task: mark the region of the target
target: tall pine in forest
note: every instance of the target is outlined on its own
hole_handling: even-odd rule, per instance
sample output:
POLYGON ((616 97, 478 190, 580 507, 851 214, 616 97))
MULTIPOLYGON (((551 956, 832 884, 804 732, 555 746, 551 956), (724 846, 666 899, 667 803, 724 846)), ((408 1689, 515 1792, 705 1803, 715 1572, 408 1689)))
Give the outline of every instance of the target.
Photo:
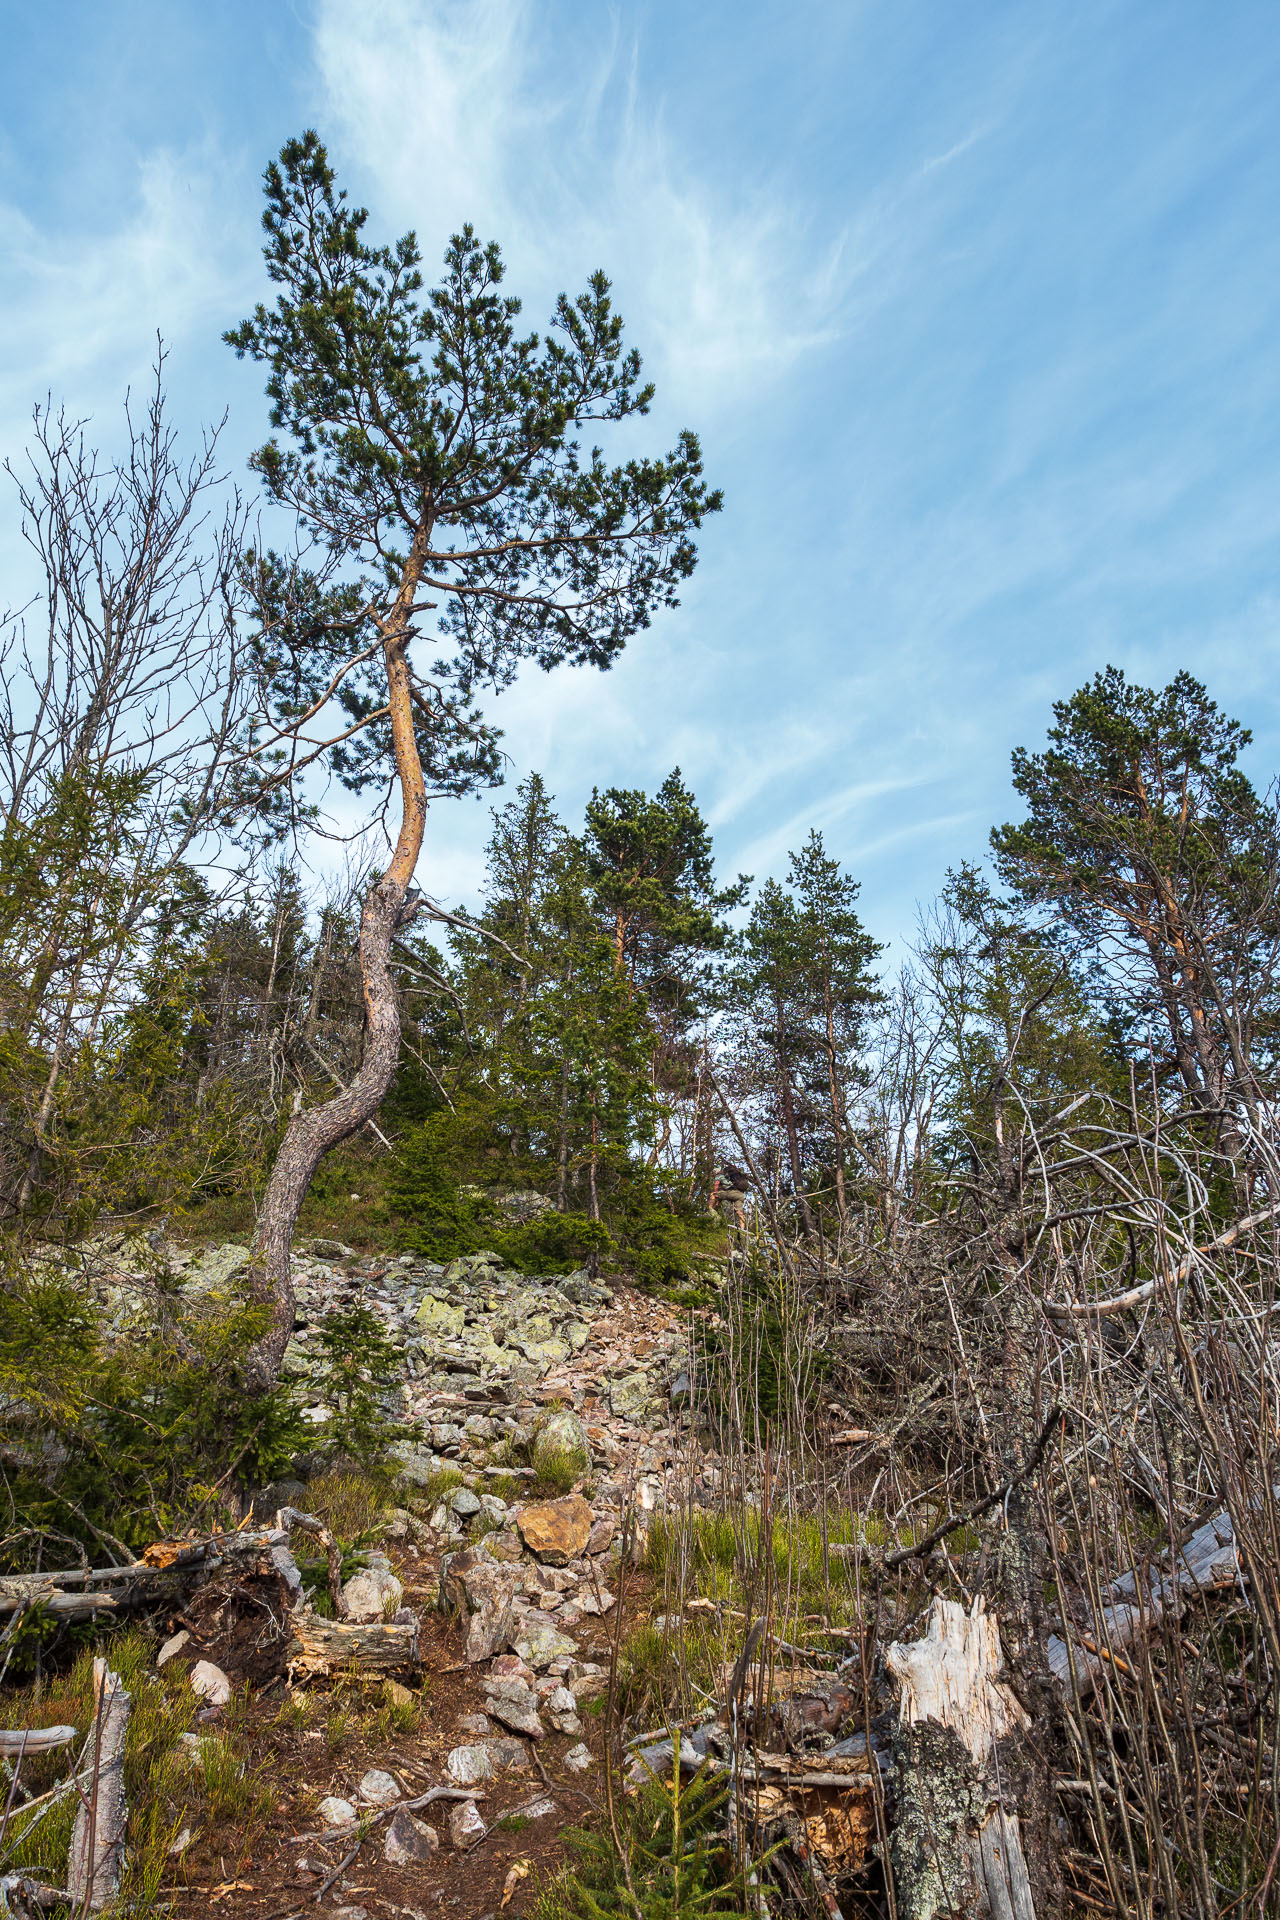
POLYGON ((546 338, 517 331, 519 303, 502 292, 502 258, 466 227, 446 248, 443 280, 423 298, 419 248, 412 233, 387 246, 365 240, 366 212, 349 206, 316 134, 289 141, 266 173, 266 263, 279 297, 226 336, 233 348, 266 364, 274 436, 254 460, 272 500, 294 514, 316 557, 309 570, 268 555, 250 567, 262 618, 260 656, 267 711, 264 791, 291 785, 307 766, 324 759, 351 789, 372 791, 375 819, 391 803, 400 810, 389 861, 364 900, 359 946, 366 1016, 363 1061, 348 1088, 292 1119, 264 1192, 251 1264, 255 1295, 270 1308, 270 1328, 253 1360, 259 1382, 275 1379, 293 1320, 290 1247, 298 1211, 320 1158, 375 1115, 400 1057, 400 1019, 391 948, 421 905, 412 889, 432 791, 455 792, 493 772, 492 738, 470 704, 477 687, 508 682, 522 660, 609 664, 658 609, 671 605, 696 561, 693 533, 720 502, 704 485, 697 438, 685 432, 666 458, 632 457, 610 468, 598 448, 584 456, 573 434, 642 416, 652 400, 600 272, 577 298, 560 297, 546 338), (421 659, 424 628, 431 633, 431 666, 421 659))

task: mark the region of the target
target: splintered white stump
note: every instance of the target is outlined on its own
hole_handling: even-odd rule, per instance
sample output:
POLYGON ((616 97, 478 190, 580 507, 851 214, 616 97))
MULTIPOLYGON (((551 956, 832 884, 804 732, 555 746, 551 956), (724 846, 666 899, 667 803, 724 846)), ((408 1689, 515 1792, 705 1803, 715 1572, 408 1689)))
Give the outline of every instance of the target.
POLYGON ((996 1679, 1002 1660, 998 1625, 979 1594, 971 1612, 940 1597, 934 1598, 924 1638, 909 1644, 893 1643, 886 1657, 887 1669, 901 1683, 901 1732, 898 1741, 898 1815, 892 1844, 900 1910, 908 1920, 936 1920, 955 1913, 1005 1920, 1036 1920, 1016 1814, 1002 1805, 994 1770, 996 1742, 1027 1727, 1028 1717, 1010 1690, 996 1679))
POLYGON ((93 1664, 93 1718, 78 1772, 89 1776, 74 1824, 69 1858, 68 1897, 74 1912, 97 1912, 116 1898, 123 1874, 127 1809, 124 1784, 124 1748, 132 1699, 117 1676, 100 1657, 93 1664))

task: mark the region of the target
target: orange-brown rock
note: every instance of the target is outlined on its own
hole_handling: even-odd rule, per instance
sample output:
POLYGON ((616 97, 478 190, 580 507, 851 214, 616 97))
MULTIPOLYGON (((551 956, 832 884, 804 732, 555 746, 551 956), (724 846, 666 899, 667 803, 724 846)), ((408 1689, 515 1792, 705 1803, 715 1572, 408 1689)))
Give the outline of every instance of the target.
POLYGON ((552 1566, 564 1566, 582 1554, 592 1529, 593 1513, 588 1501, 579 1494, 572 1494, 556 1500, 528 1505, 517 1510, 516 1522, 526 1547, 541 1560, 552 1566))

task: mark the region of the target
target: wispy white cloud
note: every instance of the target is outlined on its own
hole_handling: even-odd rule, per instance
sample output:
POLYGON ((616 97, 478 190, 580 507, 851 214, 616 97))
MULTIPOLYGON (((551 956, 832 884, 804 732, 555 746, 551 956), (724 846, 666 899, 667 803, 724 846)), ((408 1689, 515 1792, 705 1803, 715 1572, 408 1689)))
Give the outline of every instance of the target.
POLYGON ((554 44, 555 65, 531 30, 532 10, 510 0, 319 0, 316 51, 327 117, 366 178, 377 183, 379 206, 416 226, 427 250, 465 219, 501 241, 522 279, 548 292, 602 264, 627 288, 626 310, 675 402, 740 392, 743 380, 766 380, 836 335, 852 269, 847 233, 823 231, 803 205, 768 183, 740 190, 698 174, 657 100, 636 89, 636 48, 609 13, 582 14, 582 32, 554 44))
POLYGON ((255 237, 229 203, 226 164, 205 144, 189 151, 153 150, 139 164, 131 207, 115 227, 87 232, 39 229, 17 206, 0 202, 0 249, 6 293, 0 308, 0 358, 6 370, 0 430, 7 444, 37 398, 66 396, 74 410, 119 398, 119 383, 147 367, 159 332, 172 342, 208 325, 211 331, 240 284, 246 294, 256 278, 255 237))

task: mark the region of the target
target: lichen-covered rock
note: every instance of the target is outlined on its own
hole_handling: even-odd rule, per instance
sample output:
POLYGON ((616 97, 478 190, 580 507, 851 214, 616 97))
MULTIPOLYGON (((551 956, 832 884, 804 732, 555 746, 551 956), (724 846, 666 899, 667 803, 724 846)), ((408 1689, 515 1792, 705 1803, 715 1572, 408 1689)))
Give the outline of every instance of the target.
POLYGON ((216 1247, 206 1248, 187 1268, 183 1281, 184 1292, 204 1295, 222 1292, 228 1289, 233 1278, 248 1266, 250 1259, 250 1248, 246 1245, 228 1242, 216 1247))
POLYGON ((581 1555, 589 1539, 593 1522, 592 1508, 580 1494, 572 1494, 557 1500, 531 1504, 517 1510, 516 1521, 526 1547, 540 1559, 553 1566, 564 1566, 581 1555))
POLYGON ((448 1755, 446 1761, 446 1771, 452 1783, 459 1786, 476 1786, 491 1778, 493 1773, 493 1760, 484 1744, 470 1744, 454 1748, 448 1755))
POLYGON ((530 1463, 540 1471, 551 1460, 566 1459, 573 1462, 581 1473, 586 1473, 591 1467, 590 1445, 582 1420, 572 1410, 562 1409, 548 1415, 535 1431, 530 1453, 530 1463))
POLYGON ((545 1616, 530 1614, 521 1622, 514 1636, 515 1651, 536 1671, 543 1671, 557 1659, 570 1657, 578 1651, 577 1643, 552 1625, 545 1616))
POLYGON ((465 1325, 465 1312, 462 1307, 453 1305, 430 1294, 425 1294, 421 1302, 416 1315, 417 1324, 426 1332, 442 1337, 456 1337, 462 1333, 465 1325))
POLYGON ((643 1415, 653 1398, 653 1389, 648 1373, 636 1372, 617 1378, 611 1383, 609 1391, 610 1408, 616 1417, 635 1421, 643 1415))

